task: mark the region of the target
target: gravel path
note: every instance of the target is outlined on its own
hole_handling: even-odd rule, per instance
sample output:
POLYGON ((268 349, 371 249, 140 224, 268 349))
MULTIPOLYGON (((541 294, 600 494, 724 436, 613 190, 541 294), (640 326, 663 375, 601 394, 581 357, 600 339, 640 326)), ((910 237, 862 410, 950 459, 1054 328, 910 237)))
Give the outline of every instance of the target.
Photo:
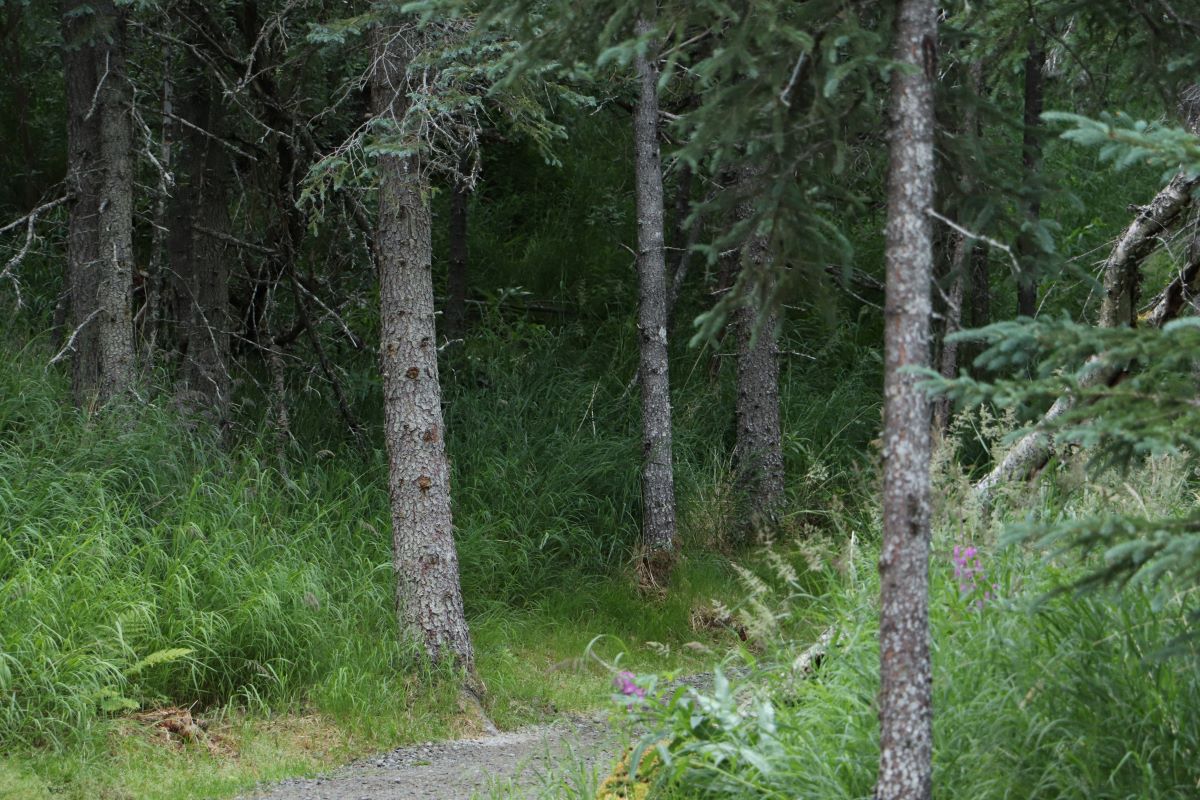
POLYGON ((540 798, 561 797, 571 786, 586 792, 606 775, 620 746, 617 735, 601 717, 580 717, 576 716, 539 726, 477 738, 415 745, 367 758, 318 778, 290 780, 267 787, 243 800, 467 800, 471 798, 540 798))
MULTIPOLYGON (((318 778, 289 780, 269 786, 241 800, 434 800, 545 800, 563 798, 595 798, 595 788, 610 771, 622 746, 621 735, 608 724, 606 714, 572 715, 551 723, 475 738, 413 745, 364 759, 318 778)), ((706 691, 712 688, 713 673, 699 673, 679 678, 661 687, 667 693, 682 685, 706 691)), ((725 674, 738 679, 748 672, 745 668, 731 668, 725 674)))

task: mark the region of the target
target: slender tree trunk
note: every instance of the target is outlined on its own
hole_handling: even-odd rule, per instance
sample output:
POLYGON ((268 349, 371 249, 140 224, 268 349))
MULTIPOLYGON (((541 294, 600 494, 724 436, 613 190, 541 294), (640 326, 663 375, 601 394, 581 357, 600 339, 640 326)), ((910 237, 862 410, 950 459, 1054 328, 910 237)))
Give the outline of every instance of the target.
POLYGON ((1030 39, 1024 71, 1024 127, 1022 143, 1022 161, 1028 189, 1031 193, 1025 208, 1026 222, 1030 229, 1018 239, 1018 247, 1022 269, 1018 279, 1018 316, 1034 317, 1037 310, 1037 275, 1031 264, 1039 250, 1033 238, 1032 228, 1040 223, 1041 200, 1039 191, 1032 189, 1041 170, 1042 156, 1041 116, 1044 106, 1044 75, 1046 55, 1039 38, 1035 36, 1030 39))
MULTIPOLYGON (((646 576, 655 584, 668 578, 676 554, 676 525, 672 457, 671 410, 669 384, 666 305, 667 295, 664 237, 662 172, 658 138, 658 67, 652 59, 640 54, 636 59, 639 95, 634 115, 635 171, 638 240, 639 311, 638 328, 640 343, 639 380, 641 391, 643 458, 642 476, 643 524, 646 576)), ((642 36, 651 29, 651 21, 639 18, 635 31, 642 36)))
MULTIPOLYGON (((952 379, 958 375, 959 353, 959 343, 950 339, 962 328, 962 313, 964 294, 970 268, 970 257, 976 242, 955 231, 950 266, 951 285, 947 300, 939 365, 939 372, 943 378, 952 379)), ((934 430, 943 433, 948 429, 951 417, 952 405, 950 396, 943 395, 934 400, 934 430)), ((965 137, 979 137, 977 105, 974 101, 969 101, 963 115, 962 132, 965 137)), ((978 98, 982 93, 982 64, 978 60, 969 67, 969 77, 973 93, 978 98)), ((967 170, 958 177, 964 195, 969 197, 975 190, 975 179, 967 170)))
POLYGON ((930 541, 930 402, 910 368, 928 366, 931 310, 932 236, 929 213, 932 208, 934 176, 933 140, 937 37, 935 4, 930 0, 901 0, 897 9, 895 60, 913 69, 893 72, 890 123, 886 268, 883 481, 883 542, 879 567, 881 580, 880 642, 881 653, 880 758, 876 797, 880 800, 925 800, 931 793, 932 719, 930 641, 928 622, 928 560, 930 541))
POLYGON ((451 340, 460 338, 464 333, 467 287, 468 251, 468 209, 469 193, 459 180, 454 180, 451 191, 449 226, 449 259, 447 279, 447 297, 445 314, 446 336, 451 340))
MULTIPOLYGON (((959 344, 950 338, 961 329, 961 322, 965 280, 969 253, 973 248, 973 242, 959 233, 956 237, 951 262, 952 284, 948 295, 939 367, 939 373, 947 380, 957 377, 959 344)), ((945 432, 949 426, 952 408, 951 399, 945 395, 941 395, 934 402, 934 417, 933 426, 936 431, 945 432)))
MULTIPOLYGON (((779 314, 772 301, 776 283, 768 240, 761 232, 751 230, 742 249, 742 286, 747 298, 733 311, 732 320, 737 344, 735 409, 737 438, 735 452, 739 481, 749 502, 749 520, 752 530, 773 524, 784 499, 784 465, 781 434, 778 344, 780 324, 779 314)), ((750 191, 758 176, 754 169, 743 169, 739 177, 740 191, 750 191)), ((753 202, 748 199, 739 203, 735 214, 742 222, 753 217, 753 202)))
POLYGON ((126 15, 109 0, 89 3, 69 0, 64 4, 65 73, 67 86, 69 183, 75 198, 71 208, 68 238, 68 281, 71 292, 71 328, 76 335, 73 365, 73 387, 77 405, 101 405, 132 390, 135 370, 131 309, 132 258, 132 182, 130 102, 124 55, 126 15))
POLYGON ((156 350, 159 340, 164 289, 167 284, 169 264, 167 243, 170 227, 169 213, 176 180, 173 163, 174 143, 178 127, 174 119, 174 54, 172 45, 164 44, 161 49, 163 74, 161 103, 160 140, 158 159, 166 177, 160 179, 159 193, 155 205, 150 264, 143 283, 145 296, 138 327, 142 349, 143 368, 148 371, 154 367, 156 350))
MULTIPOLYGON (((375 244, 380 273, 381 331, 381 370, 384 390, 385 436, 389 457, 389 489, 393 522, 394 564, 398 581, 397 597, 401 627, 418 639, 429 657, 436 662, 450 660, 473 676, 474 657, 463 608, 450 504, 449 469, 444 447, 445 435, 438 373, 434 299, 431 269, 431 220, 427 197, 429 186, 417 157, 379 156, 379 208, 375 244)), ((387 26, 377 29, 371 87, 374 112, 379 117, 400 122, 408 111, 410 86, 406 70, 433 34, 410 25, 402 29, 387 26)))

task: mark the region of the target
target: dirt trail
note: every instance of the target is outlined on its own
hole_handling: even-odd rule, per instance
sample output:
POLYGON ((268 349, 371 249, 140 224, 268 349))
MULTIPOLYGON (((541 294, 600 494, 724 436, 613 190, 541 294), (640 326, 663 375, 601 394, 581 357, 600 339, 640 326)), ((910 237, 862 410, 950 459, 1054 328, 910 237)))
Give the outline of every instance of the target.
POLYGON ((268 786, 243 800, 437 800, 467 800, 471 798, 543 798, 563 796, 554 787, 577 786, 586 780, 592 786, 605 776, 619 748, 618 736, 601 716, 587 717, 571 717, 548 724, 471 739, 428 743, 406 747, 355 762, 319 778, 290 780, 268 786), (595 773, 594 781, 584 777, 595 773))

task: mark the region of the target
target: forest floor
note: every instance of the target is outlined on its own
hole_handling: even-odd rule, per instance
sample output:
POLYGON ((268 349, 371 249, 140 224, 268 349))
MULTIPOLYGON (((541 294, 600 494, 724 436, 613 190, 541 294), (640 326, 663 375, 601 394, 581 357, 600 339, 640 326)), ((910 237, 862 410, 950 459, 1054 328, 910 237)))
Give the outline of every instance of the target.
POLYGON ((469 798, 534 798, 557 795, 556 787, 582 794, 600 782, 614 760, 622 739, 603 714, 593 715, 572 715, 548 725, 539 725, 479 737, 407 746, 364 759, 320 777, 282 781, 246 796, 246 800, 429 800, 465 800, 469 798))

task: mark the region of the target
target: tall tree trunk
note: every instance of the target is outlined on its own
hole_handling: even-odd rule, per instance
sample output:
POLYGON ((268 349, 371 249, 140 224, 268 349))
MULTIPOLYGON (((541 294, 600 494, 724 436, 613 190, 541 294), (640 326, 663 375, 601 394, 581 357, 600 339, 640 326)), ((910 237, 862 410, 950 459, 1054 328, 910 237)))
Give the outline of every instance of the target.
POLYGON ((178 113, 192 124, 183 130, 176 184, 168 205, 169 228, 165 244, 178 346, 181 358, 176 395, 184 408, 205 418, 221 431, 227 427, 232 381, 230 374, 232 317, 229 305, 229 247, 227 239, 231 226, 229 211, 229 157, 222 146, 200 130, 219 134, 224 111, 214 100, 214 87, 201 75, 183 94, 178 113))
MULTIPOLYGON (((775 519, 784 499, 784 466, 781 432, 778 351, 779 314, 772 302, 776 282, 767 237, 753 229, 748 235, 742 251, 743 279, 739 282, 746 296, 731 315, 737 344, 735 413, 737 435, 735 454, 739 479, 749 503, 749 519, 752 529, 770 525, 775 519)), ((743 169, 739 178, 742 192, 753 191, 757 170, 743 169)), ((742 221, 750 220, 754 212, 752 200, 747 199, 737 204, 736 215, 742 221)))
POLYGON ((131 114, 124 55, 126 15, 109 0, 87 3, 82 0, 65 0, 63 24, 65 42, 64 67, 67 87, 69 184, 75 199, 71 207, 68 238, 68 282, 71 293, 71 324, 75 340, 73 388, 77 405, 101 405, 132 390, 135 368, 131 310, 132 255, 132 201, 131 114))
MULTIPOLYGON (((959 346, 957 341, 952 341, 951 337, 961 329, 962 308, 968 257, 974 243, 961 234, 956 234, 951 261, 951 272, 952 282, 945 311, 945 322, 939 364, 939 373, 947 380, 955 378, 958 373, 958 356, 959 346)), ((944 432, 949 428, 952 406, 951 399, 945 395, 941 395, 934 402, 933 426, 935 431, 944 432)))
MULTIPOLYGON (((644 564, 646 577, 656 584, 668 578, 676 553, 676 525, 672 457, 672 439, 667 340, 667 293, 664 236, 662 171, 658 138, 658 68, 652 58, 640 53, 635 60, 640 93, 634 115, 635 177, 638 241, 637 263, 639 282, 638 328, 640 343, 639 378, 641 393, 643 456, 642 476, 644 564)), ((634 29, 639 36, 648 33, 653 25, 648 19, 639 18, 634 29)))
POLYGON ((1026 224, 1030 227, 1018 240, 1018 249, 1022 268, 1018 278, 1018 316, 1034 317, 1037 310, 1037 275, 1030 262, 1035 259, 1039 249, 1033 237, 1032 228, 1040 224, 1041 194, 1033 187, 1036 183, 1042 160, 1041 127, 1041 116, 1044 106, 1044 76, 1046 55, 1040 39, 1035 35, 1030 40, 1024 71, 1024 126, 1022 144, 1022 160, 1027 185, 1031 194, 1025 205, 1026 224))
MULTIPOLYGON (((959 353, 959 343, 950 339, 962 328, 962 311, 965 288, 971 266, 969 262, 970 256, 975 247, 975 242, 963 234, 955 231, 950 266, 951 287, 947 298, 939 364, 939 372, 943 378, 952 379, 958 375, 959 353)), ((952 404, 950 396, 942 395, 934 401, 934 430, 944 432, 948 429, 951 417, 952 404)), ((962 133, 969 140, 979 136, 977 103, 969 100, 963 116, 962 133)), ((978 60, 969 67, 969 76, 973 93, 977 97, 982 96, 982 64, 978 60)), ((975 190, 975 180, 968 170, 958 176, 963 196, 970 196, 975 190)))
POLYGON ((468 212, 469 192, 457 178, 452 185, 450 203, 449 230, 449 259, 447 279, 447 296, 445 313, 446 335, 451 340, 461 338, 464 332, 466 304, 468 257, 468 212))
POLYGON ((160 178, 159 193, 155 203, 154 220, 149 268, 143 282, 144 300, 137 326, 142 350, 143 369, 151 370, 156 360, 155 352, 158 346, 161 323, 162 300, 167 283, 169 264, 167 243, 170 229, 169 214, 177 177, 174 173, 174 141, 179 128, 175 121, 174 78, 174 47, 168 42, 161 47, 163 75, 160 122, 160 139, 158 159, 165 176, 160 178))
POLYGON ((881 582, 880 641, 881 654, 880 757, 876 797, 880 800, 923 800, 931 795, 932 722, 930 640, 928 621, 928 561, 930 541, 930 404, 920 384, 922 378, 909 369, 928 366, 931 304, 932 237, 929 213, 932 207, 934 176, 933 143, 934 112, 933 87, 937 69, 936 7, 932 0, 901 0, 897 9, 895 60, 912 69, 893 72, 890 120, 886 262, 883 484, 883 542, 879 567, 881 582))
MULTIPOLYGON (((397 598, 401 627, 419 640, 432 661, 450 660, 473 676, 474 657, 463 608, 450 504, 449 469, 444 447, 445 434, 438 373, 434 299, 431 269, 431 216, 427 201, 429 188, 417 157, 379 156, 379 208, 375 244, 380 274, 381 368, 384 392, 385 436, 389 457, 389 489, 393 524, 394 564, 398 581, 397 598)), ((411 88, 406 71, 433 34, 410 25, 402 30, 382 26, 376 33, 371 89, 374 113, 381 118, 402 122, 408 109, 411 88)))

